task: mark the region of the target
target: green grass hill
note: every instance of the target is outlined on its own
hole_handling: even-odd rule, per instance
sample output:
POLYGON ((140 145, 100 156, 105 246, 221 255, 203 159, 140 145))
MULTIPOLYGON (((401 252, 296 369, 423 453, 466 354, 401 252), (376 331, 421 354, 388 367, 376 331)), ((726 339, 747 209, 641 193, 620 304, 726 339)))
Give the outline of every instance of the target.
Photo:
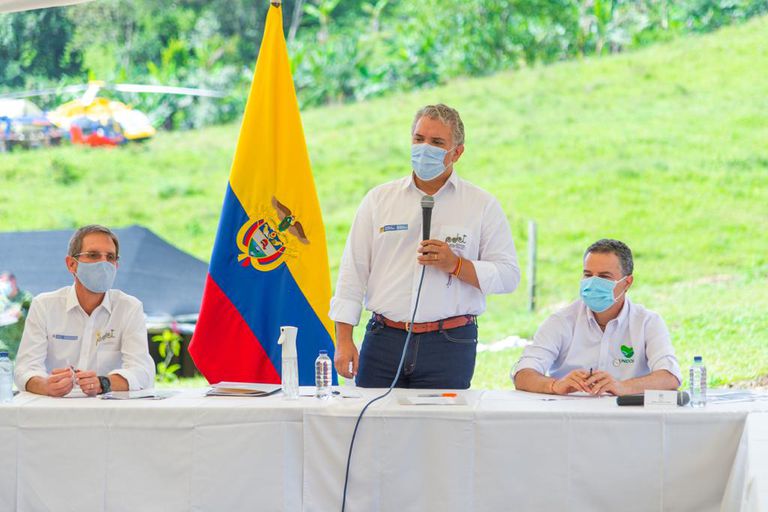
MULTIPOLYGON (((661 313, 667 321, 684 370, 694 354, 702 354, 716 385, 768 374, 768 28, 767 17, 709 35, 693 36, 616 57, 582 60, 495 75, 487 78, 456 80, 445 86, 357 104, 324 107, 302 113, 329 242, 329 257, 334 278, 351 219, 367 189, 409 172, 409 131, 413 112, 425 103, 446 102, 460 110, 467 130, 466 152, 457 168, 460 175, 496 194, 509 217, 523 270, 527 265, 527 222, 534 219, 539 225, 538 311, 527 313, 525 274, 519 290, 508 296, 492 297, 481 323, 482 342, 496 341, 512 334, 530 338, 546 315, 577 297, 582 252, 588 244, 602 236, 623 239, 636 255, 633 300, 661 313)), ((139 222, 199 258, 209 258, 239 127, 235 124, 190 132, 161 134, 146 144, 109 150, 72 147, 0 155, 0 230, 67 228, 94 221, 118 227, 139 222)), ((507 375, 520 350, 480 354, 474 387, 512 387, 507 375)))

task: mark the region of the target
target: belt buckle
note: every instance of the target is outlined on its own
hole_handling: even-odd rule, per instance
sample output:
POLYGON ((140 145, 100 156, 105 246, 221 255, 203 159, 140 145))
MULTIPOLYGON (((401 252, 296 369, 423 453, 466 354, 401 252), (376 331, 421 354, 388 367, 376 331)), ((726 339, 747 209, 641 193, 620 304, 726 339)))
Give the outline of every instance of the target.
POLYGON ((405 323, 405 328, 406 332, 410 331, 411 322, 407 321, 405 323))

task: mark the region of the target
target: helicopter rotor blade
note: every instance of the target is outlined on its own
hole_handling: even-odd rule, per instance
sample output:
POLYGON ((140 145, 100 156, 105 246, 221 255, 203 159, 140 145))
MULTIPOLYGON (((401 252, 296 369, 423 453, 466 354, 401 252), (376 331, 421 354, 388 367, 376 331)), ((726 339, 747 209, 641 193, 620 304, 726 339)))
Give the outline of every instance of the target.
POLYGON ((59 88, 38 89, 38 90, 14 92, 15 93, 0 94, 0 99, 17 99, 30 97, 54 95, 65 93, 78 93, 87 89, 88 85, 72 85, 59 88))
POLYGON ((193 88, 169 86, 133 84, 115 84, 108 87, 117 91, 124 92, 149 93, 162 94, 170 94, 191 96, 212 97, 218 98, 225 97, 225 93, 218 91, 206 89, 193 88))

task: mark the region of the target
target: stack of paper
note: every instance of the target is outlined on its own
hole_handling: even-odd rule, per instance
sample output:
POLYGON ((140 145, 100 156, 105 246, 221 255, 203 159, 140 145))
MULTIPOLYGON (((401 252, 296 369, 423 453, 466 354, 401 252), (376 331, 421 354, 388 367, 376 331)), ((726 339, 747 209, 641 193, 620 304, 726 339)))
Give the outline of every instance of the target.
POLYGON ((206 396, 246 396, 257 397, 268 396, 276 393, 281 390, 280 384, 251 383, 231 382, 220 382, 211 386, 211 388, 206 394, 206 396))

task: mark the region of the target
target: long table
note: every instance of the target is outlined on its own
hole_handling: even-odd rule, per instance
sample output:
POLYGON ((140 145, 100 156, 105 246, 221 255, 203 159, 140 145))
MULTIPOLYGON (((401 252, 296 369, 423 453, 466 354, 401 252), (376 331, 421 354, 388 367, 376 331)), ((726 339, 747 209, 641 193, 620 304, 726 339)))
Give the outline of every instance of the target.
MULTIPOLYGON (((768 401, 710 405, 702 409, 680 408, 669 410, 618 407, 613 398, 557 398, 512 391, 463 391, 466 406, 404 405, 405 397, 424 392, 399 390, 370 407, 360 427, 352 459, 347 504, 347 511, 501 511, 505 510, 638 511, 707 511, 764 510, 768 499, 768 401)), ((264 398, 205 397, 202 390, 185 390, 165 400, 108 401, 97 399, 55 399, 21 393, 12 404, 0 404, 0 511, 311 511, 324 512, 340 510, 346 458, 354 424, 365 398, 373 397, 380 390, 359 390, 364 398, 284 400, 280 395, 264 398)))

